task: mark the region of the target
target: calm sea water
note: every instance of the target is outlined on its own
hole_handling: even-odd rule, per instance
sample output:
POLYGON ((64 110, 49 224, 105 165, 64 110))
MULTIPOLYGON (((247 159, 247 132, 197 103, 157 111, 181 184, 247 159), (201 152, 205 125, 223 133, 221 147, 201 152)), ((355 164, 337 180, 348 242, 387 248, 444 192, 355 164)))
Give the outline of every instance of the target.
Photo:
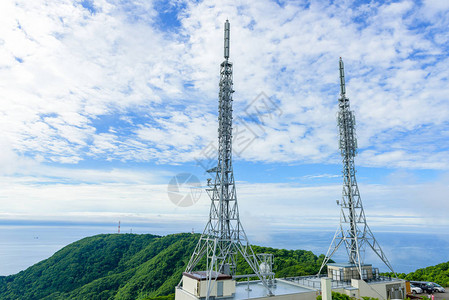
MULTIPOLYGON (((394 269, 398 273, 408 273, 420 268, 430 266, 449 261, 449 234, 443 233, 415 233, 393 232, 374 232, 376 239, 382 248, 394 269)), ((326 254, 335 232, 333 231, 300 231, 298 232, 280 233, 266 246, 271 246, 276 248, 297 249, 302 249, 309 250, 316 254, 326 254)), ((364 259, 365 263, 369 263, 378 268, 382 272, 390 271, 370 248, 365 250, 364 259)), ((332 259, 337 262, 347 262, 347 254, 345 248, 340 248, 332 259)))
MULTIPOLYGON (((53 225, 49 226, 28 224, 19 226, 13 225, 0 225, 0 275, 7 275, 14 274, 29 267, 38 262, 49 257, 63 247, 82 238, 102 233, 117 233, 117 225, 105 226, 98 226, 94 225, 82 226, 53 225)), ((398 233, 392 232, 376 232, 375 235, 394 268, 396 272, 403 272, 407 273, 417 269, 449 261, 449 234, 398 233)), ((271 234, 270 238, 263 241, 249 235, 250 241, 254 244, 277 248, 310 250, 317 254, 321 254, 326 252, 333 236, 334 232, 328 231, 294 231, 271 234)), ((136 226, 132 227, 122 226, 121 232, 144 233, 163 235, 180 232, 179 228, 168 228, 164 226, 136 226)), ((365 256, 365 263, 371 263, 382 271, 388 270, 373 253, 367 250, 365 256)), ((345 261, 345 249, 340 249, 333 259, 337 261, 345 261)))

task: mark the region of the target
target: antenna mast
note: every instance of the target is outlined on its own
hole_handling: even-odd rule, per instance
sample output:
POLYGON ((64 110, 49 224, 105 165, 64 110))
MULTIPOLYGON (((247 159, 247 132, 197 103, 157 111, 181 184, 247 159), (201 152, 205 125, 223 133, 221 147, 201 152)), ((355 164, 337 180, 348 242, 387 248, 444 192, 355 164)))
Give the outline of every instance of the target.
POLYGON ((241 254, 265 287, 266 287, 270 296, 272 294, 266 280, 259 272, 259 262, 249 242, 239 218, 239 213, 232 162, 232 114, 233 74, 232 64, 229 60, 230 46, 230 24, 227 19, 224 25, 224 60, 220 66, 219 101, 219 114, 218 118, 219 124, 218 135, 219 145, 217 166, 207 171, 215 175, 215 179, 208 182, 207 191, 211 200, 209 219, 187 266, 185 272, 192 272, 202 258, 206 255, 207 277, 208 281, 207 288, 207 299, 209 297, 212 286, 215 282, 218 274, 235 275, 236 271, 237 253, 241 254))
POLYGON ((340 91, 338 119, 338 123, 340 135, 339 146, 343 164, 343 184, 342 201, 338 204, 341 206, 340 221, 340 225, 335 234, 318 274, 320 274, 322 269, 337 250, 344 242, 348 255, 350 264, 356 266, 361 279, 364 279, 362 270, 364 250, 367 244, 375 252, 390 270, 394 273, 394 270, 388 260, 367 224, 357 183, 355 173, 356 173, 354 159, 357 153, 357 141, 355 133, 355 117, 353 111, 350 110, 350 105, 349 100, 346 96, 344 70, 344 65, 341 57, 339 62, 340 76, 340 91))

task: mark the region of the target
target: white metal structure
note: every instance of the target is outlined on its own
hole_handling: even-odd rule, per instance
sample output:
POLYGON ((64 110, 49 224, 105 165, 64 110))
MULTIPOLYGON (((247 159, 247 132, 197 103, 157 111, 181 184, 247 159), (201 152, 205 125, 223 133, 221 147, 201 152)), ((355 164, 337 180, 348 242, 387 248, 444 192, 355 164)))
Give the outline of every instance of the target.
POLYGON ((208 182, 207 191, 211 200, 209 220, 190 259, 185 272, 192 272, 202 258, 206 255, 207 281, 207 300, 217 280, 215 274, 236 275, 236 257, 239 252, 252 269, 255 275, 259 278, 269 294, 272 294, 266 278, 259 271, 260 263, 250 244, 240 221, 232 162, 232 107, 233 81, 233 65, 229 60, 230 46, 230 23, 226 20, 224 35, 224 60, 220 66, 218 133, 219 145, 217 166, 207 172, 215 175, 215 179, 208 182))
POLYGON ((350 110, 350 105, 349 100, 346 96, 345 86, 344 67, 341 57, 339 62, 340 74, 340 80, 341 92, 339 102, 338 122, 340 137, 339 146, 341 153, 343 164, 343 182, 342 201, 338 204, 341 206, 340 221, 340 225, 336 232, 322 264, 319 273, 342 244, 345 244, 349 259, 349 263, 356 266, 361 279, 366 279, 362 271, 364 252, 367 245, 375 252, 390 270, 395 273, 392 267, 370 229, 366 221, 365 215, 355 175, 356 173, 354 159, 357 153, 357 141, 355 131, 355 117, 353 111, 350 110))

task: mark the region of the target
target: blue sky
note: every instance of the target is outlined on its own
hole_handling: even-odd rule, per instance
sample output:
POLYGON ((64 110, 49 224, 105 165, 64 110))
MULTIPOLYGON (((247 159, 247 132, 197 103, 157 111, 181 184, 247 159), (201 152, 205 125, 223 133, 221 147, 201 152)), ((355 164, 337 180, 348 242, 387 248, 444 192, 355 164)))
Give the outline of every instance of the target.
POLYGON ((342 55, 346 69, 347 93, 356 116, 359 153, 356 159, 358 179, 368 221, 374 231, 427 231, 446 233, 449 228, 449 87, 448 80, 449 1, 239 1, 230 3, 219 1, 7 1, 0 3, 0 127, 0 177, 1 221, 6 222, 21 221, 98 223, 161 223, 184 229, 187 224, 200 230, 206 222, 209 204, 205 192, 194 206, 186 208, 175 207, 167 197, 167 184, 175 174, 189 172, 206 182, 207 176, 197 162, 207 160, 205 149, 216 144, 219 65, 223 59, 223 23, 228 18, 231 23, 231 59, 234 63, 234 110, 236 126, 249 130, 252 143, 239 147, 234 166, 243 225, 260 241, 270 238, 270 233, 283 229, 335 229, 340 214, 335 202, 341 195, 341 170, 336 123, 337 101, 339 94, 338 59, 342 55), (256 106, 262 107, 262 115, 253 114, 256 106))

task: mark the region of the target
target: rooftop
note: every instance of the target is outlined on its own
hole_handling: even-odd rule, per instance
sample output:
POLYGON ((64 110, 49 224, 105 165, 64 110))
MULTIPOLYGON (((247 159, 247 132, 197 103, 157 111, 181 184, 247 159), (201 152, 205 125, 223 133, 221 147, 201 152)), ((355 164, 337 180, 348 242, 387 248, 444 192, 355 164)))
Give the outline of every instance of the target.
MULTIPOLYGON (((329 263, 326 265, 331 266, 347 268, 351 268, 358 267, 354 264, 350 263, 329 263)), ((362 264, 361 266, 363 267, 368 266, 372 266, 372 264, 362 264)))
MULTIPOLYGON (((259 298, 268 296, 267 294, 267 290, 259 280, 257 281, 241 282, 237 282, 235 295, 232 299, 238 300, 241 299, 246 299, 259 298)), ((315 289, 300 286, 293 282, 289 282, 278 279, 274 279, 274 285, 271 287, 272 291, 276 296, 281 295, 293 294, 311 292, 315 292, 315 289)))
MULTIPOLYGON (((183 272, 183 276, 184 275, 190 278, 198 280, 206 280, 208 279, 207 274, 209 272, 205 271, 195 271, 193 272, 183 272)), ((212 279, 223 280, 228 279, 232 279, 232 276, 223 274, 214 271, 213 270, 211 274, 212 278, 212 279)))

